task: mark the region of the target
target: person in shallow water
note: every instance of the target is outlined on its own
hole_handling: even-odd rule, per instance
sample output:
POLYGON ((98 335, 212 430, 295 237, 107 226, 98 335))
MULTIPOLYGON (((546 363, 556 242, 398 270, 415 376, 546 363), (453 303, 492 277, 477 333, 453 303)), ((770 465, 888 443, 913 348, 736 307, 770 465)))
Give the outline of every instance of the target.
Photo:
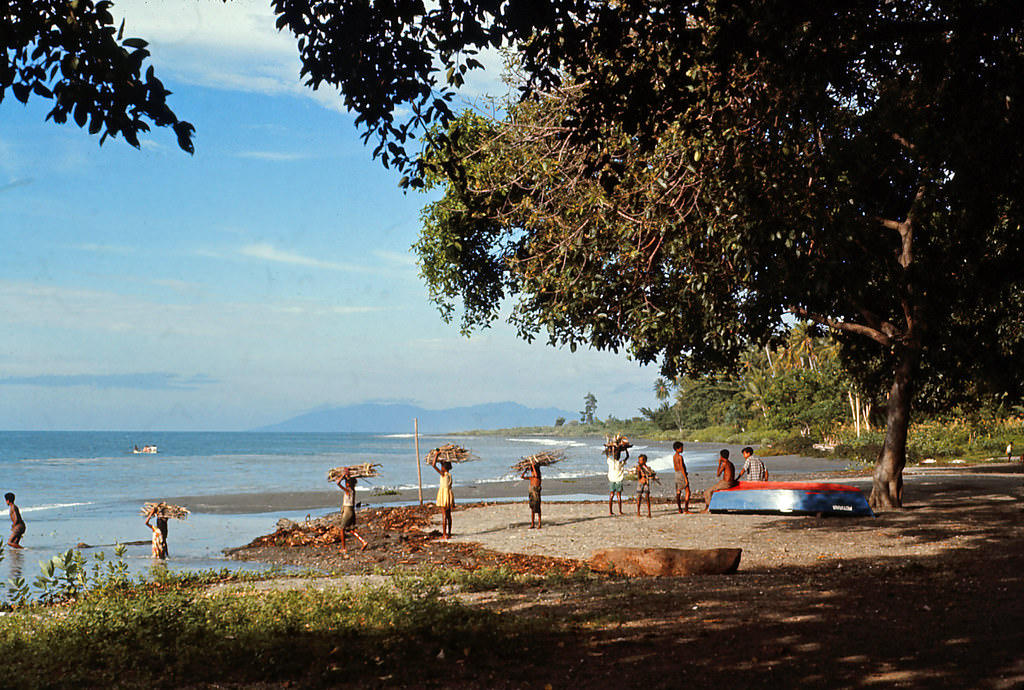
POLYGON ((146 516, 145 525, 150 528, 152 535, 152 558, 166 559, 168 555, 167 537, 168 531, 168 521, 167 517, 159 515, 155 506, 146 516), (152 525, 149 521, 155 517, 156 519, 156 525, 152 525))
POLYGON ((9 514, 12 524, 10 535, 7 543, 11 548, 20 549, 25 548, 20 545, 21 539, 25 532, 26 526, 19 509, 15 502, 15 494, 11 492, 5 493, 5 500, 9 508, 9 514))

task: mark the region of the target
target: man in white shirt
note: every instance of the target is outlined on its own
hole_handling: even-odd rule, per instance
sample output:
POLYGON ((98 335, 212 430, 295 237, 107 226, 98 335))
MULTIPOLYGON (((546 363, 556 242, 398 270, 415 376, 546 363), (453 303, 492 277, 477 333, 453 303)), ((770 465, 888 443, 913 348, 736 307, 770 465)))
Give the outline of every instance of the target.
POLYGON ((609 499, 609 514, 613 516, 613 499, 617 497, 619 514, 622 515, 622 502, 621 495, 625 471, 625 466, 628 460, 629 456, 628 450, 616 450, 607 454, 609 489, 610 494, 609 499), (625 458, 620 460, 620 454, 625 452, 625 458))

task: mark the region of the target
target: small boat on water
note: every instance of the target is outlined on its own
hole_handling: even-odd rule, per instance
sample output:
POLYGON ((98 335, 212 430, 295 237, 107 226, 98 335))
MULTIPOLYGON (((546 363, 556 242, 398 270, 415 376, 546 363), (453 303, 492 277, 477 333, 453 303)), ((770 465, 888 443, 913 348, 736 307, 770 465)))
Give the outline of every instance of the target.
POLYGON ((762 482, 740 481, 737 486, 730 489, 714 491, 709 508, 710 512, 800 513, 852 516, 875 516, 862 492, 856 487, 840 484, 813 482, 788 482, 776 481, 762 482))
POLYGON ((156 454, 158 451, 156 445, 149 444, 141 447, 135 445, 132 451, 133 454, 156 454))

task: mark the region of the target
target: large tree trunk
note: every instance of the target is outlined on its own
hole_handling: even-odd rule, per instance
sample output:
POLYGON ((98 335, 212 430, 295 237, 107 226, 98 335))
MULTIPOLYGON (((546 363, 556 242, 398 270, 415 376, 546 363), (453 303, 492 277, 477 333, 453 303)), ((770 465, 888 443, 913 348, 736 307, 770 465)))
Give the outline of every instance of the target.
POLYGON ((915 349, 903 348, 887 402, 887 426, 883 448, 873 473, 873 484, 869 501, 872 508, 877 511, 902 507, 903 478, 902 473, 906 463, 906 450, 914 381, 918 366, 919 352, 915 349))

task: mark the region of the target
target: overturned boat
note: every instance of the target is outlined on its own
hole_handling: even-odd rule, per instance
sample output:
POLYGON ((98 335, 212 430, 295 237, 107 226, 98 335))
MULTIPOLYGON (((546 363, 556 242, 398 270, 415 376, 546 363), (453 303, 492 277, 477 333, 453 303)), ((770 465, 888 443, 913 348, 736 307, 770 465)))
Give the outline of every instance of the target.
POLYGON ((761 482, 741 481, 733 488, 714 491, 708 508, 712 512, 790 513, 853 516, 875 516, 864 495, 857 487, 841 484, 814 482, 789 482, 777 481, 761 482))

